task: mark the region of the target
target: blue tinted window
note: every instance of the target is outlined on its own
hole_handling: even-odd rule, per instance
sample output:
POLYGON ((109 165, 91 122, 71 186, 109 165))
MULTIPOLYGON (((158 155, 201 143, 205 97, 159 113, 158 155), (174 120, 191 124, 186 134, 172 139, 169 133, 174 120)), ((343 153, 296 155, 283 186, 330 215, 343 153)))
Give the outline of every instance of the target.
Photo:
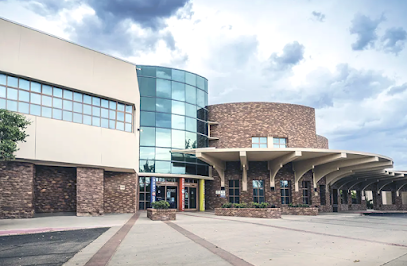
POLYGON ((99 107, 92 107, 92 115, 95 116, 99 117, 101 113, 101 111, 99 107))
POLYGON ((91 113, 92 109, 90 105, 85 105, 87 104, 83 105, 83 113, 86 114, 91 115, 91 113))
POLYGON ((0 108, 2 109, 6 109, 6 100, 4 99, 0 99, 0 108))
POLYGON ((18 105, 18 111, 22 113, 28 114, 29 112, 29 104, 27 103, 19 102, 18 105))
POLYGON ((113 110, 116 110, 116 102, 112 101, 110 101, 109 104, 109 108, 113 110))
POLYGON ((72 102, 67 100, 63 100, 63 109, 65 110, 72 111, 73 109, 73 104, 72 102))
POLYGON ((72 112, 67 111, 63 111, 63 120, 68 121, 72 121, 73 117, 72 116, 72 112))
POLYGON ((7 110, 13 111, 17 111, 17 102, 15 101, 7 100, 7 110))
POLYGON ((172 82, 172 99, 178 100, 181 101, 185 101, 185 84, 176 82, 172 82))
POLYGON ((91 125, 91 116, 85 115, 83 115, 83 124, 90 125, 91 125))
POLYGON ((140 159, 145 159, 154 160, 155 158, 155 148, 153 147, 140 147, 140 159))
POLYGON ((125 126, 125 131, 130 132, 132 132, 132 124, 126 123, 125 126))
POLYGON ((8 80, 7 85, 13 87, 18 87, 18 79, 14 77, 10 76, 8 76, 8 80))
POLYGON ((53 101, 53 107, 59 108, 62 109, 62 100, 57 98, 54 98, 53 101))
POLYGON ((192 118, 187 117, 186 120, 186 130, 196 132, 197 130, 197 120, 192 118))
POLYGON ((161 99, 157 98, 156 101, 156 111, 159 112, 164 112, 171 113, 172 105, 172 101, 170 100, 165 99, 161 99))
POLYGON ((62 89, 56 88, 54 86, 53 91, 53 96, 56 97, 62 98, 62 89))
POLYGON ((196 86, 196 75, 188 72, 185 73, 186 83, 191 85, 193 86, 196 86))
POLYGON ((140 76, 148 76, 155 77, 156 75, 156 68, 154 67, 145 66, 141 66, 137 68, 139 68, 139 70, 137 70, 140 76))
POLYGON ((199 76, 197 76, 197 87, 202 90, 204 90, 204 78, 203 78, 199 76))
POLYGON ((141 127, 140 134, 140 145, 143 146, 155 146, 155 143, 156 129, 152 127, 141 127))
POLYGON ((140 96, 148 96, 155 97, 156 93, 156 79, 152 78, 140 77, 138 79, 139 84, 140 96))
POLYGON ((180 70, 172 69, 172 79, 176 81, 183 82, 184 84, 185 80, 185 72, 180 70))
POLYGON ((141 111, 140 114, 140 125, 143 126, 155 126, 156 123, 155 118, 155 114, 157 113, 151 112, 147 112, 141 111))
POLYGON ((6 79, 6 75, 2 74, 0 74, 0 84, 2 85, 6 85, 7 82, 6 81, 7 77, 6 79))
POLYGON ((170 153, 171 149, 169 148, 156 148, 155 155, 157 160, 171 160, 171 151, 170 153))
POLYGON ((155 164, 155 172, 158 173, 164 173, 164 174, 172 172, 171 171, 171 163, 167 161, 156 161, 155 164))
POLYGON ((184 149, 185 147, 185 131, 176 130, 172 130, 172 148, 184 149))
POLYGON ((205 107, 205 98, 204 93, 205 95, 204 91, 198 89, 197 92, 197 105, 201 107, 205 107))
POLYGON ((159 79, 157 79, 156 96, 158 97, 167 98, 171 98, 172 94, 171 89, 171 81, 159 79))
POLYGON ((92 104, 96 106, 100 106, 100 98, 98 97, 92 97, 92 104))
POLYGON ((41 93, 41 84, 35 82, 31 82, 31 90, 32 92, 36 92, 41 93))
POLYGON ((156 77, 159 78, 167 79, 171 79, 172 73, 171 69, 159 67, 157 67, 156 70, 156 77))
POLYGON ((73 92, 66 90, 64 90, 63 93, 63 98, 65 99, 72 100, 73 98, 73 92))
POLYGON ((80 123, 82 123, 82 114, 80 114, 74 113, 73 116, 73 122, 80 123))
POLYGON ((92 117, 92 124, 93 126, 97 126, 100 127, 100 118, 98 117, 92 117))
POLYGON ((126 111, 123 109, 125 109, 125 105, 120 103, 118 103, 117 106, 117 110, 120 111, 124 111, 122 112, 126 111))
POLYGON ((18 96, 18 91, 17 89, 7 88, 7 97, 8 99, 17 100, 18 96))
POLYGON ((156 146, 161 147, 171 147, 171 130, 169 129, 156 128, 156 146))
POLYGON ((54 107, 53 111, 52 118, 61 120, 62 118, 62 110, 56 109, 54 107))
POLYGON ((30 89, 30 85, 29 81, 23 79, 19 79, 19 88, 26 90, 29 90, 30 89))
POLYGON ((32 104, 30 106, 30 114, 38 116, 42 115, 41 114, 41 106, 32 104))
POLYGON ((106 128, 108 128, 108 123, 109 125, 108 120, 109 119, 101 119, 101 127, 106 128))
POLYGON ((42 116, 45 117, 51 118, 52 114, 52 109, 47 107, 43 107, 41 108, 42 110, 42 116))
POLYGON ((42 92, 43 94, 52 95, 52 87, 47 85, 42 85, 42 92))
POLYGON ((28 91, 19 91, 19 101, 22 101, 29 102, 29 98, 30 94, 28 91))
POLYGON ((124 113, 122 112, 117 112, 117 120, 120 121, 124 121, 124 113))
POLYGON ((84 96, 80 93, 74 93, 74 101, 81 102, 82 102, 82 96, 84 96))
POLYGON ((41 95, 39 94, 34 93, 30 93, 30 98, 31 96, 30 101, 31 103, 40 104, 41 104, 41 95))
POLYGON ((75 112, 82 113, 83 109, 83 104, 74 102, 73 105, 73 109, 75 112))
POLYGON ((107 100, 102 99, 101 102, 101 106, 105 108, 109 108, 109 101, 107 100))
POLYGON ((188 85, 186 85, 186 101, 193 104, 196 104, 196 88, 188 85))
POLYGON ((125 114, 125 121, 128 123, 132 123, 132 115, 130 114, 125 114))
POLYGON ((156 111, 156 100, 155 98, 151 98, 141 97, 141 103, 140 108, 141 110, 150 111, 156 111))
POLYGON ((161 113, 156 113, 156 126, 159 127, 171 128, 171 114, 161 113))
POLYGON ((101 117, 105 118, 109 118, 109 113, 108 109, 101 108, 101 117))
POLYGON ((172 111, 171 111, 172 113, 181 115, 185 115, 185 104, 184 102, 172 101, 172 111))
POLYGON ((44 96, 43 94, 42 99, 42 105, 48 106, 51 107, 52 105, 52 98, 48 96, 44 96))
POLYGON ((171 121, 172 125, 172 128, 177 129, 185 130, 185 117, 183 116, 176 115, 172 115, 172 123, 171 121))
POLYGON ((83 102, 87 104, 92 104, 92 97, 88 95, 83 95, 83 102))
POLYGON ((4 87, 0 86, 0 97, 6 98, 6 87, 4 87))

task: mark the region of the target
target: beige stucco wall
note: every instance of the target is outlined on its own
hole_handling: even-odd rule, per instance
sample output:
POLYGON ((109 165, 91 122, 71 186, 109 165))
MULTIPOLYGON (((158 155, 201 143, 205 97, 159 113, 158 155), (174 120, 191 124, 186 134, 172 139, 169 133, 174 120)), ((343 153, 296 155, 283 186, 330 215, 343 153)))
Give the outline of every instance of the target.
POLYGON ((135 65, 91 50, 5 20, 0 18, 0 71, 29 78, 83 92, 135 105, 134 120, 134 133, 124 132, 34 116, 28 116, 34 123, 27 129, 30 136, 25 143, 19 144, 20 150, 16 155, 20 159, 77 164, 138 170, 139 124, 139 106, 140 99, 135 65))
POLYGON ((16 153, 16 157, 20 159, 37 161, 43 164, 63 163, 81 166, 90 166, 101 167, 106 169, 113 168, 119 170, 137 170, 138 154, 136 133, 132 133, 79 124, 75 123, 40 117, 25 115, 32 123, 27 130, 29 136, 26 142, 18 145, 20 150, 16 153))

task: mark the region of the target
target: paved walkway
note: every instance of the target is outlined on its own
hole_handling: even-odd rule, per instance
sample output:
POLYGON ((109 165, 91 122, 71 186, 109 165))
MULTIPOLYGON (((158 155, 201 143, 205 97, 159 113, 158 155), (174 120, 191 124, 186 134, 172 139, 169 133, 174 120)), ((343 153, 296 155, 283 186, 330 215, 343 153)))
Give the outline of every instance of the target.
MULTIPOLYGON (((285 216, 277 220, 233 217, 221 217, 209 212, 177 213, 177 220, 172 222, 153 222, 146 218, 146 212, 141 212, 135 215, 107 215, 103 217, 72 217, 67 219, 79 220, 88 219, 86 223, 89 227, 92 219, 105 226, 109 222, 116 224, 71 259, 64 265, 104 265, 102 264, 90 264, 102 256, 110 265, 288 265, 377 265, 396 266, 407 265, 407 219, 403 217, 362 216, 354 213, 326 214, 314 217, 298 216, 285 216)), ((25 219, 26 224, 36 219, 25 219)), ((0 231, 2 228, 2 221, 0 221, 0 231)))

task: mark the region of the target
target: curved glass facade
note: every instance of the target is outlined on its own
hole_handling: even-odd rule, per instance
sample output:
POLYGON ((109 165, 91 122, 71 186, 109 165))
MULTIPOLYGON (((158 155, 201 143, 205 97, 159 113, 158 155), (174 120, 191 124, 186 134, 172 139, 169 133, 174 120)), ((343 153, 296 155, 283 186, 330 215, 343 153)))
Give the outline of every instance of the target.
POLYGON ((206 107, 208 103, 208 84, 207 79, 195 74, 185 71, 171 68, 137 65, 137 71, 140 94, 140 172, 152 172, 166 174, 177 174, 208 175, 208 165, 191 155, 170 153, 170 150, 208 147, 208 128, 207 124, 208 112, 206 107))

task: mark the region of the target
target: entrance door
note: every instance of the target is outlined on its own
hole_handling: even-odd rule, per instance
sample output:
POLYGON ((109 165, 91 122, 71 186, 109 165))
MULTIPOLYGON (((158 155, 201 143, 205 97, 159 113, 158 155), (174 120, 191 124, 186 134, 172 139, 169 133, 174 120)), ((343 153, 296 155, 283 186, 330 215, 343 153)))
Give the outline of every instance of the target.
POLYGON ((197 205, 197 188, 195 187, 185 187, 185 209, 196 209, 197 205))
POLYGON ((167 186, 166 189, 166 201, 169 202, 171 210, 172 209, 177 209, 177 187, 175 186, 167 186))

